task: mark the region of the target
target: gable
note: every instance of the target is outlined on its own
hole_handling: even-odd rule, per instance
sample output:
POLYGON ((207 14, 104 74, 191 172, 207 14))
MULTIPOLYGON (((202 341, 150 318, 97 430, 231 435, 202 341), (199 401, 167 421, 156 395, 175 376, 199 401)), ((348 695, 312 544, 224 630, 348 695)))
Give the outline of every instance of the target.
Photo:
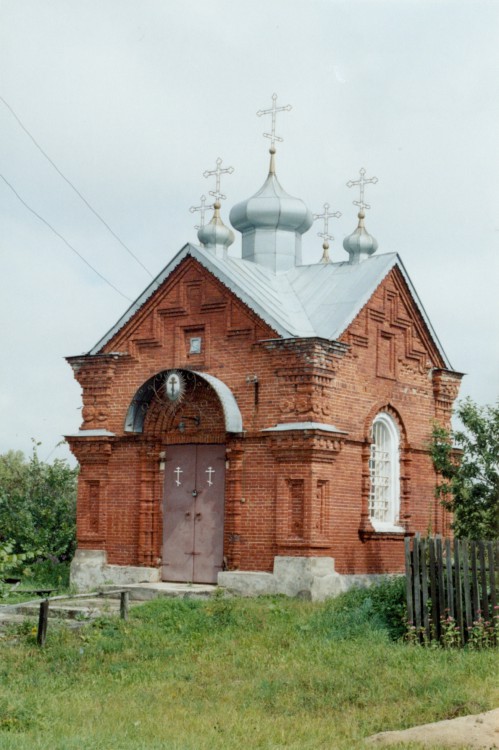
MULTIPOLYGON (((143 310, 148 309, 151 300, 159 301, 166 288, 172 291, 162 313, 163 317, 187 315, 189 305, 194 304, 198 294, 195 279, 191 289, 173 289, 178 270, 189 257, 209 275, 215 285, 211 291, 205 292, 199 303, 205 313, 223 304, 219 300, 226 295, 240 304, 246 315, 255 316, 267 332, 261 335, 287 339, 318 337, 332 341, 340 339, 393 268, 397 269, 403 282, 406 296, 410 298, 413 312, 418 311, 421 325, 420 335, 429 336, 441 367, 452 369, 398 254, 375 255, 359 264, 342 263, 316 264, 295 267, 286 272, 276 274, 259 264, 229 256, 221 258, 189 243, 182 249, 130 307, 116 324, 96 345, 88 354, 93 355, 109 349, 109 344, 120 340, 120 331, 142 317, 143 310)), ((156 342, 155 321, 149 320, 139 334, 144 344, 156 342)), ((236 304, 232 311, 230 328, 243 331, 244 325, 237 318, 239 308, 236 304)))
MULTIPOLYGON (((188 351, 191 339, 206 334, 212 321, 216 320, 217 333, 221 332, 230 337, 274 337, 276 333, 205 268, 191 257, 185 257, 182 261, 142 306, 137 308, 123 325, 102 340, 103 345, 99 348, 99 343, 91 353, 116 351, 136 354, 141 350, 160 347, 172 342, 167 339, 173 330, 184 340, 184 349, 188 351)), ((177 347, 182 347, 182 342, 177 342, 177 347)))
POLYGON ((354 351, 369 348, 375 349, 376 376, 385 378, 396 379, 415 372, 425 376, 430 368, 446 368, 446 362, 415 300, 400 268, 396 265, 382 281, 340 339, 350 345, 354 351))

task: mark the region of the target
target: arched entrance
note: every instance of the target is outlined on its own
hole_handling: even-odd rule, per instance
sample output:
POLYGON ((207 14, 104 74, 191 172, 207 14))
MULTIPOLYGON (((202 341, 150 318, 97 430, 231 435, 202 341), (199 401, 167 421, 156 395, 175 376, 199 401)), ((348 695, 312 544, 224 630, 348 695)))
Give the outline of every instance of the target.
POLYGON ((162 579, 170 581, 216 583, 218 574, 223 568, 226 442, 227 432, 242 432, 242 420, 237 404, 229 388, 214 376, 185 370, 167 370, 154 376, 139 389, 128 411, 125 428, 129 432, 141 432, 145 441, 161 445, 163 483, 162 504, 162 579))

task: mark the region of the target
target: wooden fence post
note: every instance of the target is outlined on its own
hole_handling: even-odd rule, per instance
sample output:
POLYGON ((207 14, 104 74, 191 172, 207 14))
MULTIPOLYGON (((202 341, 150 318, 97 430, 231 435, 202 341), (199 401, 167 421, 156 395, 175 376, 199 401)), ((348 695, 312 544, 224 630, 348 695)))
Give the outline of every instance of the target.
POLYGON ((480 596, 477 565, 477 546, 476 541, 472 541, 470 546, 471 562, 471 581, 472 593, 473 615, 473 619, 477 618, 480 607, 480 596))
POLYGON ((455 619, 454 594, 452 560, 451 543, 450 539, 446 539, 445 545, 446 553, 446 575, 447 597, 447 606, 449 610, 449 616, 455 619))
POLYGON ((121 619, 126 620, 128 619, 129 601, 129 591, 122 591, 120 594, 120 615, 121 619))
POLYGON ((433 630, 433 634, 436 638, 440 638, 440 626, 438 610, 437 583, 436 558, 435 555, 435 539, 430 537, 428 540, 429 552, 429 568, 430 586, 431 610, 433 630))
POLYGON ((480 566, 480 573, 482 594, 481 599, 481 614, 485 620, 489 620, 489 613, 487 589, 487 575, 485 555, 485 544, 481 539, 478 543, 480 566))
POLYGON ((436 539, 436 556, 437 572, 438 594, 438 617, 439 633, 441 629, 441 622, 445 617, 445 592, 444 579, 443 556, 442 538, 439 535, 436 539))
POLYGON ((416 534, 413 541, 413 584, 415 624, 419 638, 422 624, 421 615, 421 603, 420 580, 419 555, 419 534, 416 534))
POLYGON ((491 595, 491 610, 492 608, 491 618, 499 615, 498 611, 496 610, 497 604, 497 586, 494 553, 494 545, 497 551, 499 550, 499 546, 497 542, 494 544, 491 540, 487 545, 488 549, 489 569, 489 575, 491 595))
POLYGON ((405 553, 406 584, 407 617, 409 626, 414 625, 414 614, 413 599, 412 578, 413 574, 411 562, 410 537, 405 537, 404 541, 405 553))
POLYGON ((37 644, 40 646, 44 646, 46 639, 48 617, 49 605, 49 600, 45 599, 40 603, 39 616, 38 628, 37 633, 37 644))
POLYGON ((426 539, 420 539, 419 542, 420 553, 421 579, 422 603, 422 615, 424 627, 427 639, 430 639, 431 635, 430 628, 430 620, 428 608, 428 573, 427 558, 426 556, 427 552, 426 539))
POLYGON ((463 584, 464 596, 464 609, 467 634, 472 626, 473 621, 471 609, 470 584, 469 573, 468 541, 467 539, 462 541, 463 584))
POLYGON ((456 619, 456 623, 460 633, 463 646, 465 642, 465 636, 463 622, 462 597, 461 574, 460 554, 461 548, 460 541, 454 538, 454 569, 455 591, 456 619))

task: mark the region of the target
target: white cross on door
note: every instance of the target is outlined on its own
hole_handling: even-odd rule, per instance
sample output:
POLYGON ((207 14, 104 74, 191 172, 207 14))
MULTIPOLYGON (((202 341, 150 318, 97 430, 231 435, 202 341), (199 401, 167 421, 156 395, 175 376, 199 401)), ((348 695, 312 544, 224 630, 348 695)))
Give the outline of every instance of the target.
POLYGON ((174 470, 174 475, 175 473, 176 477, 175 481, 177 486, 179 486, 181 485, 180 476, 183 472, 181 468, 179 466, 174 470))
POLYGON ((215 472, 215 471, 210 465, 207 470, 206 468, 205 473, 208 473, 208 477, 207 482, 210 487, 211 485, 212 487, 213 483, 211 480, 212 474, 216 473, 215 472))

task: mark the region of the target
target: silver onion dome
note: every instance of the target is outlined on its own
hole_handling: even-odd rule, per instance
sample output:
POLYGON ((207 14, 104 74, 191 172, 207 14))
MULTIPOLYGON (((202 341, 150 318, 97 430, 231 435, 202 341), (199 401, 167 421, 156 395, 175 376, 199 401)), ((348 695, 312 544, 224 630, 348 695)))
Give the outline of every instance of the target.
POLYGON ((220 217, 220 204, 217 200, 214 205, 214 213, 211 221, 207 224, 199 228, 197 235, 200 242, 207 249, 213 251, 217 255, 222 255, 227 252, 228 247, 234 242, 234 234, 231 229, 224 225, 220 217))
POLYGON ((378 249, 378 243, 376 239, 368 233, 364 226, 365 212, 361 209, 358 214, 358 225, 354 232, 345 238, 343 242, 343 247, 349 254, 349 263, 357 263, 373 254, 378 249))
POLYGON ((276 272, 283 271, 301 263, 301 235, 309 229, 313 222, 312 214, 303 201, 290 195, 283 189, 276 176, 274 165, 274 152, 271 148, 271 161, 269 174, 265 182, 258 192, 250 198, 235 205, 230 212, 230 221, 233 227, 242 233, 242 258, 265 266, 276 272))

